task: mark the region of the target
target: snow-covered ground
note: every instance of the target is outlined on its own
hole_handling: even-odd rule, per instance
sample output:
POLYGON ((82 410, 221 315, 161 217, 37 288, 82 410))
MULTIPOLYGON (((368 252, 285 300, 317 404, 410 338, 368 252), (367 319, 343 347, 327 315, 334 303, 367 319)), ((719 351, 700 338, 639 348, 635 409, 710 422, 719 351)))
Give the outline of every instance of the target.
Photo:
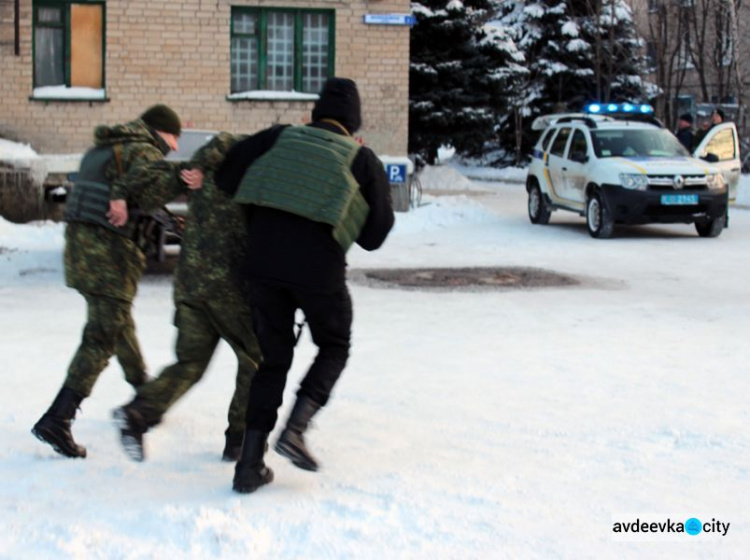
MULTIPOLYGON (((222 345, 203 381, 172 409, 165 422, 147 436, 148 461, 133 464, 121 451, 109 412, 132 396, 116 361, 104 372, 73 427, 77 439, 89 448, 86 460, 64 460, 28 433, 54 397, 79 338, 85 309, 82 297, 63 286, 61 259, 63 226, 55 223, 16 225, 0 220, 0 348, 2 443, 0 450, 0 559, 354 558, 455 559, 600 558, 746 558, 750 545, 750 375, 750 298, 750 211, 732 210, 731 227, 716 239, 699 239, 690 225, 620 228, 612 240, 591 240, 580 217, 556 213, 549 226, 531 226, 526 216, 524 188, 519 183, 481 182, 484 192, 435 197, 428 192, 454 183, 467 191, 475 187, 446 166, 425 177, 425 206, 398 216, 396 228, 382 250, 369 254, 356 248, 350 253, 350 267, 532 266, 577 276, 583 284, 573 288, 493 292, 419 292, 351 285, 355 311, 353 355, 328 408, 320 413, 308 441, 324 467, 317 475, 299 470, 271 451, 266 457, 276 481, 248 496, 231 492, 233 466, 219 461, 235 365, 231 350, 222 345), (674 534, 640 534, 640 542, 620 542, 613 524, 643 520, 683 522, 690 517, 731 523, 726 536, 674 534)), ((170 277, 146 276, 134 308, 140 339, 154 374, 171 361, 174 338, 170 277)), ((283 419, 315 347, 306 336, 298 348, 282 413, 283 419)))

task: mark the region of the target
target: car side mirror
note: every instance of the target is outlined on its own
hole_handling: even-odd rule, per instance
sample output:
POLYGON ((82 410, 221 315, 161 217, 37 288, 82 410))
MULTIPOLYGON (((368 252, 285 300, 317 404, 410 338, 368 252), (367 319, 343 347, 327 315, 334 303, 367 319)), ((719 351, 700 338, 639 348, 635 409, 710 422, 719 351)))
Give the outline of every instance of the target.
POLYGON ((585 152, 574 152, 570 154, 570 160, 576 162, 581 163, 585 163, 588 161, 588 157, 586 156, 585 152))
POLYGON ((715 163, 719 162, 719 158, 716 154, 712 153, 708 153, 702 157, 700 158, 709 163, 715 163))

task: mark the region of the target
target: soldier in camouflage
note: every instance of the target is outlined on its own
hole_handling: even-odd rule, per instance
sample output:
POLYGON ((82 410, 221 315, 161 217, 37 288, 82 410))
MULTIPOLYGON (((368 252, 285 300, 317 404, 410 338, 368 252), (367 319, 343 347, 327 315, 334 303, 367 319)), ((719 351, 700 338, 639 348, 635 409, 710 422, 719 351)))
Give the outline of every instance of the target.
POLYGON ((153 209, 145 196, 139 197, 137 192, 123 200, 124 191, 120 185, 138 178, 144 188, 142 192, 179 179, 179 169, 173 166, 154 167, 149 164, 161 161, 171 149, 177 149, 181 125, 178 115, 166 105, 155 105, 134 121, 122 125, 97 127, 94 134, 95 146, 84 155, 79 176, 92 180, 76 182, 66 213, 65 251, 64 258, 66 285, 79 291, 87 302, 87 320, 80 345, 72 360, 62 387, 48 410, 33 427, 32 432, 38 439, 52 446, 55 451, 67 457, 86 457, 86 449, 74 441, 70 427, 81 401, 90 395, 95 382, 114 354, 123 368, 127 382, 137 388, 147 380, 146 368, 136 336, 131 310, 138 283, 145 268, 145 255, 134 239, 134 228, 114 223, 112 211, 118 206, 115 200, 143 210, 153 209))
MULTIPOLYGON (((189 185, 196 186, 202 183, 202 189, 189 191, 188 210, 174 282, 175 317, 174 324, 178 331, 175 353, 178 361, 162 371, 158 377, 139 387, 135 399, 114 412, 121 430, 121 440, 126 452, 133 459, 141 462, 144 458, 143 435, 157 423, 174 403, 202 378, 220 340, 225 340, 236 354, 238 365, 235 390, 229 409, 223 460, 236 461, 241 452, 245 426, 245 416, 250 384, 260 362, 260 351, 252 328, 251 313, 236 283, 234 272, 245 245, 246 230, 240 207, 215 186, 213 172, 223 160, 226 153, 238 139, 229 133, 220 133, 194 155, 182 177, 189 185)), ((168 189, 161 193, 156 189, 146 189, 154 203, 168 201, 180 193, 168 189)), ((171 186, 186 191, 184 184, 174 180, 171 186)), ((132 181, 133 189, 143 189, 141 181, 132 181)))

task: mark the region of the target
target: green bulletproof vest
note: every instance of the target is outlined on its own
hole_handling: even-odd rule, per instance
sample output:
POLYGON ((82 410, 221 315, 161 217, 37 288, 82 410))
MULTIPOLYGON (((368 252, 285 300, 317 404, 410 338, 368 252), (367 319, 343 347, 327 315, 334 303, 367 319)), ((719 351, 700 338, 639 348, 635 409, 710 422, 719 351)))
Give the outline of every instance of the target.
POLYGON ((331 224, 334 238, 346 252, 358 237, 369 213, 369 206, 360 191, 359 185, 351 172, 351 165, 361 145, 350 138, 318 128, 299 126, 284 129, 271 150, 256 160, 246 171, 234 199, 238 203, 268 207, 292 213, 313 221, 331 224))
POLYGON ((123 227, 116 227, 109 223, 106 214, 109 209, 110 195, 110 185, 105 174, 106 167, 115 157, 113 146, 91 148, 83 157, 78 175, 71 192, 67 198, 64 218, 65 222, 81 222, 99 225, 124 236, 132 238, 134 231, 134 226, 129 222, 123 227))

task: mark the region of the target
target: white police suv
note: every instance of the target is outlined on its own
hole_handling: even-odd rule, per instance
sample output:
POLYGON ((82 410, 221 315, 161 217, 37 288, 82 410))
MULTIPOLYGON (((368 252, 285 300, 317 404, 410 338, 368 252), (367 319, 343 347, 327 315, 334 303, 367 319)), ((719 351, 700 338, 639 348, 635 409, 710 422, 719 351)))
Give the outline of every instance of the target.
POLYGON ((627 104, 588 105, 586 113, 550 115, 538 118, 531 127, 545 130, 534 148, 526 182, 529 218, 533 224, 547 224, 553 211, 560 209, 575 212, 585 217, 588 231, 595 238, 610 238, 615 224, 674 223, 692 223, 701 237, 717 237, 725 227, 729 202, 735 198, 740 172, 739 145, 737 131, 733 123, 724 123, 711 128, 691 155, 652 115, 652 107, 627 104))

